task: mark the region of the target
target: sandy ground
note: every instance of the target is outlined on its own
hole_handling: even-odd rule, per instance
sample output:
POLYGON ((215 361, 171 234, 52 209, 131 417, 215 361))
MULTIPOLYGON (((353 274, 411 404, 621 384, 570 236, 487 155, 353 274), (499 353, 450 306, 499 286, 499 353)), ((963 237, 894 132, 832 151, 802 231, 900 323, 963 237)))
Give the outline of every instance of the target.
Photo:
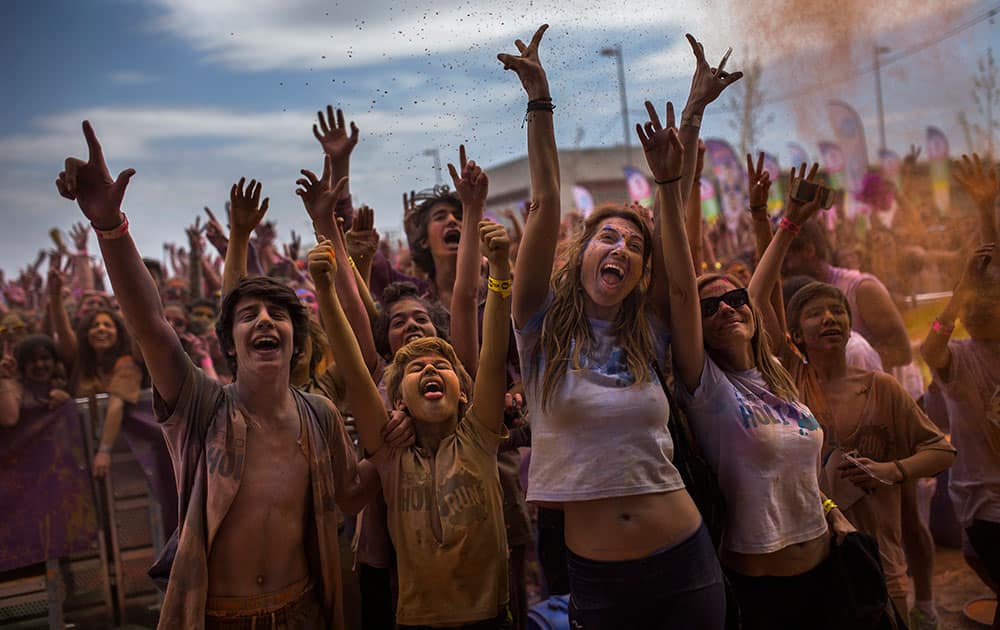
POLYGON ((973 629, 981 629, 985 627, 966 619, 961 612, 968 601, 976 598, 992 596, 991 592, 965 562, 959 549, 946 548, 938 546, 936 556, 934 583, 935 598, 942 630, 973 629))

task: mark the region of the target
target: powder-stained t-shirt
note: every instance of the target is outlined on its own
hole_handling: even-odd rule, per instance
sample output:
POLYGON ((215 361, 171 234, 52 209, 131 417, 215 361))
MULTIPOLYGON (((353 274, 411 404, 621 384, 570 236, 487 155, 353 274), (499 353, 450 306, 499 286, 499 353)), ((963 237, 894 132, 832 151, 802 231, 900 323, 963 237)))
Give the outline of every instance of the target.
POLYGON ((818 472, 824 433, 809 408, 798 402, 787 401, 771 393, 758 369, 725 373, 706 353, 700 385, 690 394, 682 383, 678 383, 679 401, 688 413, 693 432, 708 462, 716 474, 726 503, 727 523, 723 543, 729 551, 746 554, 767 554, 797 543, 813 540, 828 531, 820 497, 818 472))
POLYGON ((459 422, 454 433, 443 438, 435 454, 415 445, 402 450, 383 446, 372 459, 378 469, 387 506, 389 531, 397 553, 398 597, 396 618, 401 625, 456 625, 491 619, 497 616, 508 603, 507 538, 504 525, 502 496, 497 465, 498 444, 507 434, 492 431, 474 418, 475 410, 470 408, 459 422), (436 535, 432 521, 439 518, 441 536, 436 535))
MULTIPOLYGON (((826 426, 827 441, 824 448, 824 458, 828 458, 834 449, 847 452, 856 450, 860 455, 878 462, 890 462, 907 458, 922 450, 933 449, 955 452, 942 433, 930 421, 895 378, 882 372, 859 372, 848 377, 859 393, 865 396, 864 409, 856 424, 846 424, 832 413, 829 417, 830 426, 826 426)), ((845 487, 839 479, 838 471, 824 469, 822 486, 825 493, 841 506, 843 513, 855 527, 877 539, 890 594, 896 598, 907 593, 907 566, 901 540, 901 485, 881 485, 873 492, 864 494, 855 500, 844 498, 845 487)), ((856 497, 855 489, 848 487, 846 491, 856 497)))
MULTIPOLYGON (((669 404, 652 366, 644 381, 639 383, 628 368, 623 350, 616 342, 610 322, 590 318, 593 342, 589 352, 581 353, 581 369, 568 369, 546 408, 541 406, 545 356, 540 356, 533 362, 533 351, 540 340, 547 304, 520 329, 515 331, 532 431, 532 448, 527 495, 527 501, 557 502, 578 501, 666 492, 684 488, 683 481, 672 463, 673 445, 669 430, 669 404)), ((654 342, 658 344, 656 358, 664 366, 666 330, 654 330, 654 342)))
POLYGON ((944 396, 948 411, 952 444, 959 450, 951 471, 949 490, 959 520, 963 527, 969 527, 974 519, 1000 523, 1000 344, 966 339, 950 341, 948 345, 951 355, 951 363, 946 371, 932 370, 934 382, 938 384, 944 396))

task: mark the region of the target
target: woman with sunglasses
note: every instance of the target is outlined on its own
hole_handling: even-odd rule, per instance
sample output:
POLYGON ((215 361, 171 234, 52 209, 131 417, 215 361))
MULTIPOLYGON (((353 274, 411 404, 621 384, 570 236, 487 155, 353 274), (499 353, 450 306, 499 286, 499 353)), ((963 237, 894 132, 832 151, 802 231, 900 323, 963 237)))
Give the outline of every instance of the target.
MULTIPOLYGON (((661 238, 668 274, 673 355, 680 402, 687 411, 699 446, 716 474, 726 503, 727 521, 719 556, 740 605, 743 628, 805 627, 812 628, 839 627, 822 600, 834 581, 830 552, 830 536, 817 477, 823 434, 813 414, 800 401, 790 376, 773 355, 760 309, 771 309, 768 299, 779 274, 780 259, 777 246, 767 249, 747 289, 733 276, 712 273, 697 279, 685 232, 679 165, 684 152, 673 124, 672 108, 669 103, 665 129, 651 103, 645 103, 651 120, 638 130, 650 170, 657 182, 661 216, 661 238)), ((818 202, 789 199, 774 245, 789 242, 802 223, 818 210, 818 202)), ((814 165, 808 179, 813 181, 817 169, 814 165)))

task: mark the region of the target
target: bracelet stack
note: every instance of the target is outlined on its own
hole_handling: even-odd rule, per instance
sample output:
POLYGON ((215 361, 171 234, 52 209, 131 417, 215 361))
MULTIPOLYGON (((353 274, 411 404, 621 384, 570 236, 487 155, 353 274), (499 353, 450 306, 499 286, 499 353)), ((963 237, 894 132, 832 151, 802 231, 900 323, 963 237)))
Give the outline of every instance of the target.
POLYGON ((555 106, 552 102, 551 97, 544 97, 528 101, 524 120, 522 123, 522 129, 528 118, 528 114, 534 111, 545 111, 551 113, 555 110, 555 106))

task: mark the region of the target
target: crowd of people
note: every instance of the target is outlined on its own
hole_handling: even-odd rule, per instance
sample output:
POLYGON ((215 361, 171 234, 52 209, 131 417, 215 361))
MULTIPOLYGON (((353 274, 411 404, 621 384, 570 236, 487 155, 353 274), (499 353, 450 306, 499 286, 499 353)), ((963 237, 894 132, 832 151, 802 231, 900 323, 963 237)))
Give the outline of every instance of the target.
POLYGON ((683 110, 646 104, 649 120, 635 127, 657 190, 653 209, 627 203, 601 206, 585 217, 562 209, 553 99, 539 52, 545 26, 498 59, 525 91, 531 203, 523 214, 508 212, 509 228, 485 218, 489 176, 460 146, 458 164, 448 166, 454 187, 403 195, 406 245, 379 240, 371 207, 353 207, 349 163, 360 132, 339 110, 320 111, 313 132, 324 153, 321 173, 303 168, 297 191, 314 226, 316 244, 307 251, 298 235, 281 247, 261 181, 233 183, 224 222, 208 210, 187 229, 187 248, 168 245, 164 262, 139 254, 122 207, 133 168, 112 177, 93 126, 83 121, 89 159, 68 158, 55 184, 61 196, 76 201, 86 220, 70 230, 70 246, 53 230, 54 247, 1 287, 0 424, 14 426, 25 408, 64 405, 70 398, 106 392, 110 399, 91 471, 106 476, 125 409, 149 386, 176 476, 179 525, 159 562, 169 574, 159 620, 162 628, 343 628, 342 561, 358 571, 363 628, 526 628, 526 556, 534 544, 548 593, 568 593, 573 628, 934 628, 937 622, 931 581, 935 546, 918 509, 916 483, 950 468, 950 495, 969 544, 968 560, 992 589, 1000 583, 1000 264, 995 259, 999 178, 995 167, 975 156, 959 163, 957 177, 969 200, 942 214, 923 201, 914 151, 897 186, 874 171, 865 189, 873 214, 820 221, 827 187, 817 165, 792 167, 780 216, 768 214, 770 173, 747 155, 748 211, 737 239, 705 227, 697 200, 704 154, 698 133, 706 109, 743 74, 712 67, 700 43, 688 35, 696 66, 683 110), (918 345, 912 344, 902 316, 916 294, 956 282, 950 298, 918 345), (358 514, 352 563, 339 552, 342 514, 358 514), (526 489, 518 472, 530 447, 526 489), (87 249, 94 231, 103 264, 87 249), (951 339, 958 321, 968 338, 951 339), (916 365, 929 367, 928 386, 916 365))

